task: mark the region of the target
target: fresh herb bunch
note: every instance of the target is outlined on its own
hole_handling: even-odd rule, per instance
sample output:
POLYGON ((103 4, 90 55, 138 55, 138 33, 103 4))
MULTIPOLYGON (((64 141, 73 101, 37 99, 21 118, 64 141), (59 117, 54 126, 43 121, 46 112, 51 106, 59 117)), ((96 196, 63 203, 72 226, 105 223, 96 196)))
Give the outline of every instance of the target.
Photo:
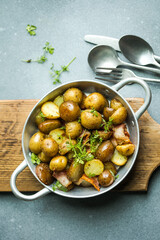
POLYGON ((94 115, 93 116, 99 117, 98 116, 98 114, 94 107, 93 106, 90 112, 94 115))
POLYGON ((101 144, 103 140, 102 137, 101 138, 97 130, 96 131, 96 132, 91 134, 90 139, 90 145, 91 153, 95 153, 97 149, 98 145, 100 145, 101 144))
POLYGON ((60 83, 61 81, 60 80, 60 76, 63 72, 68 71, 69 71, 69 68, 68 68, 71 63, 77 58, 75 57, 65 66, 61 66, 61 69, 59 70, 54 70, 54 66, 53 62, 52 65, 50 69, 51 70, 50 73, 51 77, 53 80, 53 84, 60 83))
POLYGON ((108 122, 107 122, 103 119, 102 118, 103 122, 101 125, 101 127, 104 127, 104 131, 107 133, 107 132, 111 131, 111 130, 113 126, 113 119, 111 118, 110 117, 108 122))
POLYGON ((58 189, 62 191, 66 192, 69 190, 64 186, 57 180, 58 181, 54 184, 53 184, 52 188, 54 192, 57 188, 58 189))
POLYGON ((32 153, 31 156, 31 160, 33 164, 37 164, 37 165, 41 163, 41 161, 36 154, 32 153))
POLYGON ((29 23, 26 28, 26 29, 31 36, 35 36, 36 34, 35 29, 36 31, 37 27, 33 25, 29 25, 29 23))

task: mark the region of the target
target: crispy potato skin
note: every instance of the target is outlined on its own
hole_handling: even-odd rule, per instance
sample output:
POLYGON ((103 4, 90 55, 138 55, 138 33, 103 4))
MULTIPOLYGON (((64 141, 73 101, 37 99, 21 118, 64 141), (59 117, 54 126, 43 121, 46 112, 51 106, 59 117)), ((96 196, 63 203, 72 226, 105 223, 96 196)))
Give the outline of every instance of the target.
POLYGON ((113 114, 115 110, 113 108, 105 107, 104 107, 103 111, 104 119, 107 121, 109 121, 109 117, 113 114))
POLYGON ((67 137, 69 137, 73 139, 77 138, 82 132, 82 127, 80 123, 76 121, 72 121, 74 122, 70 122, 66 123, 66 133, 67 137))
POLYGON ((43 152, 40 152, 38 155, 38 157, 41 161, 45 163, 50 162, 51 158, 51 157, 46 156, 43 152))
POLYGON ((84 110, 81 114, 81 122, 82 126, 88 129, 99 129, 102 122, 102 117, 100 113, 96 111, 96 115, 92 113, 92 110, 91 109, 88 109, 84 110))
POLYGON ((101 186, 106 187, 110 186, 114 181, 114 177, 113 176, 109 170, 105 170, 99 175, 98 180, 101 186))
POLYGON ((42 151, 46 156, 51 157, 55 156, 58 152, 58 145, 56 141, 54 139, 50 138, 45 138, 42 143, 41 146, 42 151))
POLYGON ((42 182, 47 185, 49 185, 53 183, 54 179, 52 175, 52 172, 49 168, 48 164, 46 163, 40 163, 40 164, 36 166, 36 174, 40 180, 42 182))
POLYGON ((109 106, 108 100, 106 99, 105 98, 103 95, 97 92, 96 92, 89 94, 85 100, 84 102, 85 106, 87 109, 91 109, 93 108, 97 111, 102 112, 104 107, 107 106, 109 106))
POLYGON ((129 156, 133 154, 134 150, 135 149, 134 144, 125 144, 123 145, 118 145, 116 148, 120 154, 124 155, 125 156, 129 156))
POLYGON ((75 182, 79 180, 83 174, 84 169, 84 165, 79 163, 76 163, 73 161, 70 166, 67 172, 67 175, 70 181, 75 182))
POLYGON ((67 158, 64 156, 57 156, 53 158, 52 158, 50 162, 49 167, 52 171, 61 171, 65 169, 67 165, 67 158))
POLYGON ((117 109, 111 116, 111 117, 113 124, 118 125, 122 123, 126 120, 127 116, 127 111, 125 107, 121 107, 117 109))
POLYGON ((112 99, 110 103, 110 107, 115 110, 116 110, 121 107, 123 107, 123 105, 120 101, 116 99, 112 99))
POLYGON ((38 125, 39 130, 44 133, 47 134, 52 130, 57 128, 61 127, 61 122, 58 120, 46 120, 44 121, 38 125))
POLYGON ((36 154, 40 153, 41 151, 41 144, 44 139, 44 134, 38 131, 38 132, 34 134, 31 138, 29 142, 29 147, 30 151, 36 154))
POLYGON ((80 109, 78 105, 78 104, 72 101, 65 101, 67 102, 63 102, 60 106, 60 116, 64 121, 68 122, 75 121, 80 115, 80 109))
POLYGON ((83 95, 82 91, 77 88, 71 88, 69 89, 65 92, 63 96, 64 96, 64 100, 65 102, 68 101, 73 101, 77 103, 78 104, 80 104, 82 101, 83 95))
POLYGON ((111 158, 114 152, 114 147, 110 140, 106 140, 108 141, 104 141, 98 148, 96 152, 96 156, 98 160, 99 159, 103 162, 109 161, 111 158))

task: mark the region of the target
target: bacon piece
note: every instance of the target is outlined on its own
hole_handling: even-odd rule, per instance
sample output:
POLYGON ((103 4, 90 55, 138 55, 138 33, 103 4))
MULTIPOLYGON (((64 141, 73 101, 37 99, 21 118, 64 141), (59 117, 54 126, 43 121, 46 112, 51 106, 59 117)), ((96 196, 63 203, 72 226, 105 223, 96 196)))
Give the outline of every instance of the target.
POLYGON ((118 144, 116 138, 113 138, 113 136, 110 140, 114 147, 116 147, 118 144))
POLYGON ((83 138, 83 144, 85 144, 88 140, 91 134, 89 131, 83 130, 80 136, 79 137, 79 138, 83 138))
POLYGON ((53 177, 57 179, 61 184, 67 188, 68 188, 68 186, 72 184, 72 181, 69 180, 67 176, 67 173, 64 171, 60 171, 62 172, 53 172, 53 177))
POLYGON ((80 179, 81 180, 82 179, 90 183, 94 186, 97 191, 100 191, 99 183, 97 177, 90 177, 92 178, 87 177, 84 173, 80 179))
POLYGON ((113 130, 113 139, 115 139, 116 140, 118 145, 126 144, 127 143, 131 143, 129 136, 129 134, 126 127, 126 124, 121 124, 119 125, 114 127, 113 130))

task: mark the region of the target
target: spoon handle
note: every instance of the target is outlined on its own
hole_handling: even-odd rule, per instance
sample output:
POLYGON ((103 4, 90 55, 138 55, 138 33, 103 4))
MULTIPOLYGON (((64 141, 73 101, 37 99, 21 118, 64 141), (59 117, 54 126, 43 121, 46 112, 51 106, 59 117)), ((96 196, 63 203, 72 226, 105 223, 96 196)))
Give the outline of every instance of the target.
POLYGON ((159 62, 160 62, 160 56, 154 55, 155 60, 159 62))
POLYGON ((140 77, 136 76, 136 78, 149 82, 159 82, 160 84, 160 79, 154 79, 150 78, 140 77))
POLYGON ((120 66, 126 66, 135 68, 147 71, 149 71, 160 74, 160 69, 157 69, 149 67, 142 66, 134 64, 128 63, 121 61, 119 65, 120 66))

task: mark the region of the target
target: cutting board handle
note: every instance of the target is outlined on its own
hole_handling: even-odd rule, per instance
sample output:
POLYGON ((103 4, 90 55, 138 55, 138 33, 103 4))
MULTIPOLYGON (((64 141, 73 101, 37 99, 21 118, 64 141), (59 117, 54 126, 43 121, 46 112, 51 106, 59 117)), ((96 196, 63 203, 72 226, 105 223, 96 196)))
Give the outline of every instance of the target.
POLYGON ((144 103, 138 110, 135 114, 135 115, 137 119, 138 120, 144 112, 145 112, 149 105, 151 101, 152 95, 151 96, 151 91, 149 87, 146 82, 135 77, 131 78, 129 78, 122 81, 121 81, 112 87, 113 89, 117 91, 126 85, 130 83, 137 83, 142 86, 145 91, 145 99, 144 103))
POLYGON ((46 189, 48 188, 43 188, 43 189, 36 193, 31 195, 27 195, 23 194, 17 189, 16 182, 17 177, 21 172, 22 171, 28 166, 26 160, 25 160, 16 168, 11 177, 10 184, 12 191, 16 197, 20 198, 20 199, 29 201, 34 200, 38 198, 42 197, 48 194, 49 192, 50 194, 50 190, 46 189))

